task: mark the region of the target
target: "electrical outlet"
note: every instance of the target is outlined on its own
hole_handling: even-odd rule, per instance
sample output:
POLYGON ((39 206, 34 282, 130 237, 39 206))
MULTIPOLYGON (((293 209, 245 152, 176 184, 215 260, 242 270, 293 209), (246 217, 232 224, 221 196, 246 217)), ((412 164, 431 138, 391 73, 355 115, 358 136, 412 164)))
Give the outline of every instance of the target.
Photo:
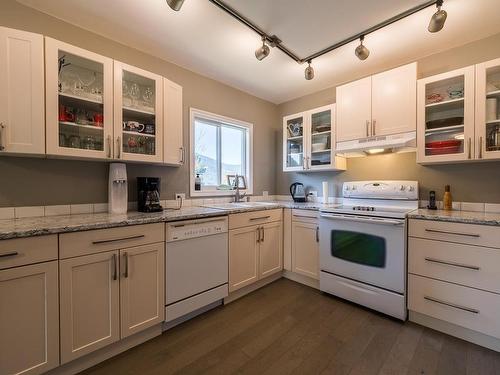
POLYGON ((316 191, 310 191, 309 194, 310 195, 314 197, 317 197, 318 196, 318 192, 316 191))
POLYGON ((269 195, 268 192, 269 191, 263 191, 262 194, 263 197, 267 197, 269 195))
POLYGON ((185 200, 185 193, 176 193, 175 195, 175 199, 178 200, 180 199, 185 200))

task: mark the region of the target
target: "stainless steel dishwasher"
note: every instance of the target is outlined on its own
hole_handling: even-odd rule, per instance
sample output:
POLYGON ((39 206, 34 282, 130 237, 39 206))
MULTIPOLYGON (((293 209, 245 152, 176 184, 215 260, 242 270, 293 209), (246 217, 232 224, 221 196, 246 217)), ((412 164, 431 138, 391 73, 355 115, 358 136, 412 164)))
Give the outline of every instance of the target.
POLYGON ((228 220, 225 216, 210 218, 175 222, 167 224, 166 231, 167 238, 166 249, 166 323, 186 320, 207 306, 223 300, 228 294, 228 220))

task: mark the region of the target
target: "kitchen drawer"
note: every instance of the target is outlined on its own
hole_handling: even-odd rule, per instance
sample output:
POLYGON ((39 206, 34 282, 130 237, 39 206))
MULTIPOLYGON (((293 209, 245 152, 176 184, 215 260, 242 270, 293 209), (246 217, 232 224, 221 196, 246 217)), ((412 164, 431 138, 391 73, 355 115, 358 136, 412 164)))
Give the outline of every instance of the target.
POLYGON ((4 269, 14 267, 53 260, 57 260, 58 254, 57 235, 49 235, 45 236, 39 236, 24 238, 4 240, 0 240, 0 269, 4 269))
POLYGON ((415 275, 409 275, 409 281, 408 302, 410 310, 426 315, 500 339, 500 326, 497 319, 500 315, 500 295, 462 286, 415 275))
POLYGON ((133 225, 124 227, 94 230, 71 233, 64 233, 59 236, 60 258, 62 259, 125 248, 153 243, 162 242, 165 240, 165 223, 153 223, 155 224, 133 225))
POLYGON ((500 274, 497 267, 500 263, 500 250, 490 248, 423 239, 417 238, 409 238, 408 246, 409 272, 415 274, 434 278, 497 293, 500 293, 500 274))
POLYGON ((319 211, 308 210, 294 209, 292 211, 292 221, 297 222, 309 223, 316 224, 318 223, 319 213, 319 211))
POLYGON ((500 248, 500 227, 492 226, 469 224, 425 220, 411 219, 409 225, 409 236, 416 237, 474 245, 490 247, 500 248))
POLYGON ((229 215, 229 229, 234 229, 249 226, 262 224, 276 221, 280 221, 282 218, 282 209, 272 209, 270 210, 263 210, 237 214, 233 214, 229 215))

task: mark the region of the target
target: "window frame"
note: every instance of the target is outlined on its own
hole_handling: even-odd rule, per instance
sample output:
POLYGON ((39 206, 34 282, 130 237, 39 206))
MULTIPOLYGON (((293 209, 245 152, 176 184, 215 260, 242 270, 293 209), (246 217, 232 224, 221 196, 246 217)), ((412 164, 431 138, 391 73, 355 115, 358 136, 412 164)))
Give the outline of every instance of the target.
MULTIPOLYGON (((246 142, 245 168, 246 168, 247 189, 243 191, 250 195, 253 194, 253 124, 251 123, 197 109, 190 107, 190 161, 189 165, 190 183, 190 197, 217 196, 231 196, 235 193, 231 191, 217 190, 215 188, 202 191, 195 191, 195 177, 194 173, 195 163, 194 130, 195 122, 195 118, 199 117, 216 122, 226 124, 229 126, 246 129, 247 133, 246 142)), ((220 159, 220 147, 218 147, 218 156, 220 159)))

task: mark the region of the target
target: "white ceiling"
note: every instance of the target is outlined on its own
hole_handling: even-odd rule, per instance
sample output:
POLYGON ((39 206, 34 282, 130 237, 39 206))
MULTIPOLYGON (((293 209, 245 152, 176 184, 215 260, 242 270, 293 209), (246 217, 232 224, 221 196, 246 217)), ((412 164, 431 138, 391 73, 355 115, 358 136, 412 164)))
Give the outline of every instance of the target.
MULTIPOLYGON (((304 80, 304 66, 298 64, 276 49, 272 49, 270 56, 259 62, 254 58, 254 51, 260 44, 260 37, 206 0, 186 0, 180 12, 173 12, 163 0, 105 0, 105 7, 102 0, 18 0, 19 2, 96 33, 151 54, 275 103, 279 103, 336 85, 376 70, 383 70, 431 54, 495 34, 500 32, 500 14, 497 0, 445 0, 444 8, 449 14, 444 30, 436 34, 427 33, 427 24, 435 8, 431 7, 367 36, 364 43, 372 52, 366 61, 361 62, 354 55, 356 41, 313 61, 316 77, 311 81, 304 80)), ((289 48, 295 51, 302 57, 418 4, 425 0, 362 0, 352 1, 330 0, 226 0, 269 34, 277 34, 289 48)))

